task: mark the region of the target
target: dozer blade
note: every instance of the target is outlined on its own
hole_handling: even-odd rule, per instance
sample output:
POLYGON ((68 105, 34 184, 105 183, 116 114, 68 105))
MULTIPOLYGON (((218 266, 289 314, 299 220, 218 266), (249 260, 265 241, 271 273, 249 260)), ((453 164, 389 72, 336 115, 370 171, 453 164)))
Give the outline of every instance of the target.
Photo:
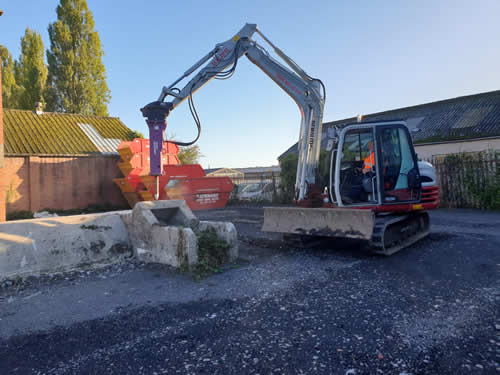
POLYGON ((374 214, 369 210, 330 208, 309 208, 287 207, 264 207, 264 221, 262 230, 268 232, 275 232, 306 235, 356 239, 370 241, 372 237, 375 220, 374 214))

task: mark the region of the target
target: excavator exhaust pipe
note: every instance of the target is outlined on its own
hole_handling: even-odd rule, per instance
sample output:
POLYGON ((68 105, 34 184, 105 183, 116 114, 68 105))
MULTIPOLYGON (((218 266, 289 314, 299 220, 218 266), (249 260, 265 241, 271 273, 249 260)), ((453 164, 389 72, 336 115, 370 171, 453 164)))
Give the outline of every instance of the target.
POLYGON ((325 208, 308 208, 286 207, 264 207, 264 221, 262 230, 268 232, 275 232, 304 235, 355 239, 359 240, 370 241, 372 237, 375 224, 375 214, 369 210, 353 209, 325 208))

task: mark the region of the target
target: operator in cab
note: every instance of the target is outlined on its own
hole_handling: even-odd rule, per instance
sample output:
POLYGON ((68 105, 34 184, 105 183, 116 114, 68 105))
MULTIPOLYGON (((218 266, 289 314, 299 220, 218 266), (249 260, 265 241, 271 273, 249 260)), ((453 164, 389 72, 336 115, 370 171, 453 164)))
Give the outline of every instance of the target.
POLYGON ((375 165, 375 161, 374 148, 373 140, 372 140, 368 142, 367 146, 369 150, 369 155, 365 158, 363 166, 363 171, 362 169, 363 174, 366 174, 372 171, 372 167, 376 166, 375 165))

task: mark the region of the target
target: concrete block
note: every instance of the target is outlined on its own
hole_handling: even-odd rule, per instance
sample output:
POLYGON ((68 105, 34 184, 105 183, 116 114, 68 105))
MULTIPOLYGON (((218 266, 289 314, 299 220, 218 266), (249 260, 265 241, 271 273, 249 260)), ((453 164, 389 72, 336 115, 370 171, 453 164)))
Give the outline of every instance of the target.
POLYGON ((0 224, 0 279, 20 277, 69 270, 85 264, 99 263, 104 264, 114 262, 131 255, 131 251, 127 229, 121 217, 125 212, 111 212, 113 213, 82 215, 15 221, 0 224))
POLYGON ((195 231, 214 230, 219 238, 227 242, 230 246, 228 253, 228 259, 233 262, 238 256, 237 230, 232 223, 220 222, 201 222, 196 218, 183 200, 171 200, 169 201, 149 201, 136 204, 130 215, 125 215, 123 219, 128 228, 130 240, 136 257, 141 261, 167 264, 177 268, 186 265, 195 265, 198 261, 198 243, 195 231))
POLYGON ((195 265, 198 261, 198 247, 197 238, 192 229, 188 228, 167 226, 156 226, 151 228, 151 235, 149 241, 133 241, 134 254, 140 261, 156 263, 167 264, 177 268, 182 266, 195 265))
POLYGON ((130 239, 135 256, 141 261, 167 264, 177 268, 183 265, 192 265, 198 263, 198 247, 196 235, 190 227, 198 225, 198 221, 189 208, 183 200, 170 200, 168 201, 150 201, 137 203, 132 211, 130 217, 124 217, 124 221, 128 227, 130 239))
POLYGON ((234 261, 238 258, 239 254, 238 244, 237 231, 233 223, 229 222, 218 222, 200 221, 199 226, 199 230, 202 231, 213 230, 216 234, 219 239, 224 241, 229 244, 228 254, 227 255, 230 262, 234 261))

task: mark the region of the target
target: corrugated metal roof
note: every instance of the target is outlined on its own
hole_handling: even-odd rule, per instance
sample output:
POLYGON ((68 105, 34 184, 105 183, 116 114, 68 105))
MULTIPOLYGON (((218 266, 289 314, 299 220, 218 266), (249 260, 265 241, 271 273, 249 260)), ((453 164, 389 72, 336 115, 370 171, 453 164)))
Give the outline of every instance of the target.
POLYGON ((220 175, 234 177, 238 176, 242 176, 245 174, 244 173, 237 170, 238 169, 224 168, 221 168, 217 169, 206 169, 205 172, 207 176, 215 176, 220 175))
POLYGON ((37 155, 41 154, 64 155, 86 154, 115 152, 120 140, 132 140, 131 130, 117 118, 111 117, 87 116, 73 114, 55 113, 47 112, 40 114, 25 110, 4 109, 4 142, 6 155, 27 154, 37 155))
POLYGON ((281 170, 280 166, 270 166, 268 167, 258 167, 238 168, 234 168, 238 171, 245 173, 245 174, 250 173, 264 173, 268 172, 279 173, 281 170))
MULTIPOLYGON (((421 131, 412 134, 414 143, 444 142, 448 141, 500 136, 500 90, 460 97, 429 103, 371 114, 363 115, 363 122, 398 120, 405 120, 410 128, 416 128, 421 131)), ((356 123, 356 117, 323 123, 323 132, 326 133, 329 127, 336 127, 341 128, 347 125, 356 123)), ((278 157, 281 158, 291 152, 297 153, 297 143, 278 157)), ((327 138, 322 140, 322 148, 326 147, 327 138)))
POLYGON ((96 130, 92 125, 86 124, 78 124, 80 127, 89 138, 92 142, 96 146, 100 153, 105 154, 118 154, 117 149, 121 141, 120 139, 108 138, 103 138, 96 130))

